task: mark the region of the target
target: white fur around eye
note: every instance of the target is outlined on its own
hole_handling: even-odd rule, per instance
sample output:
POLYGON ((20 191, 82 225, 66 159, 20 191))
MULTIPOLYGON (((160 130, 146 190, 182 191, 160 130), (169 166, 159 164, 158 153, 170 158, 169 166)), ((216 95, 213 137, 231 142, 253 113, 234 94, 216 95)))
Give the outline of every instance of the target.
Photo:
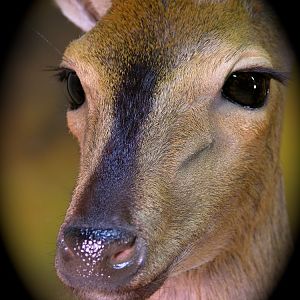
POLYGON ((87 103, 85 102, 80 109, 74 110, 69 110, 67 113, 67 121, 68 127, 71 133, 78 139, 80 146, 81 146, 83 141, 86 124, 87 112, 88 108, 87 107, 87 103))
POLYGON ((57 4, 60 8, 62 12, 68 19, 85 32, 90 30, 96 25, 97 21, 103 17, 111 7, 111 0, 55 0, 57 4))

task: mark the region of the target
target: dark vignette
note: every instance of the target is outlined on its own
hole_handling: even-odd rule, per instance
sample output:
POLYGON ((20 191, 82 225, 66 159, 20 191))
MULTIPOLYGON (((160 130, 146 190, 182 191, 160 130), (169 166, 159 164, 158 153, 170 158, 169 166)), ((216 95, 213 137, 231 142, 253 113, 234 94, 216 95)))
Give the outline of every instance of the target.
MULTIPOLYGON (((26 14, 34 3, 34 0, 24 0, 20 1, 6 1, 1 3, 0 16, 1 39, 0 46, 0 91, 2 86, 6 68, 9 67, 7 63, 9 57, 10 51, 14 47, 14 43, 17 37, 18 30, 22 25, 26 17, 26 14)), ((1 227, 0 229, 0 249, 1 271, 1 293, 10 299, 17 299, 28 300, 32 298, 22 281, 20 279, 17 272, 12 263, 2 237, 1 227)), ((0 98, 0 121, 5 113, 5 104, 2 98, 0 98)), ((0 164, 0 210, 1 208, 1 196, 2 185, 1 178, 6 175, 2 173, 2 169, 0 164)), ((3 126, 0 126, 0 144, 2 141, 3 126)), ((1 143, 0 145, 0 151, 1 149, 1 143)))
MULTIPOLYGON (((23 0, 18 2, 12 1, 6 1, 1 4, 0 16, 1 34, 0 61, 0 88, 7 66, 6 62, 10 52, 14 45, 14 41, 17 36, 18 28, 22 25, 27 13, 35 0, 23 0)), ((0 229, 0 248, 1 270, 1 290, 3 295, 9 293, 9 299, 23 299, 21 300, 33 299, 19 278, 17 273, 6 250, 5 245, 2 239, 0 229)), ((297 32, 299 28, 298 3, 292 0, 280 1, 268 1, 279 17, 283 26, 286 30, 288 38, 296 55, 299 64, 300 59, 300 49, 297 32)), ((287 267, 286 271, 280 281, 270 298, 271 300, 284 299, 288 299, 290 295, 297 295, 299 291, 298 286, 297 274, 300 268, 300 240, 299 237, 295 243, 295 249, 287 267)), ((1 98, 0 106, 1 104, 0 114, 5 114, 5 104, 1 98)), ((0 143, 2 130, 4 130, 1 125, 0 136, 0 143)), ((0 173, 0 179, 4 174, 0 173)), ((0 193, 1 191, 1 181, 0 183, 0 193)), ((1 173, 1 164, 0 171, 1 173)))

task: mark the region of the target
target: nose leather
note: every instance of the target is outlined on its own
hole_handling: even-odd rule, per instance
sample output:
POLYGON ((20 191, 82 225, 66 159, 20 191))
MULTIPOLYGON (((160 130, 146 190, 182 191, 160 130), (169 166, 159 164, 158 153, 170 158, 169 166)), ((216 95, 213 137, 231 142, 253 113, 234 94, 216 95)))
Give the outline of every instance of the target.
MULTIPOLYGON (((144 261, 144 247, 134 232, 128 230, 123 228, 108 228, 102 229, 70 227, 64 230, 63 236, 59 248, 63 271, 69 279, 70 285, 75 287, 80 282, 82 278, 88 279, 89 284, 96 285, 102 285, 112 287, 123 285, 130 280, 131 276, 135 274, 144 261)), ((86 287, 87 282, 83 283, 86 287)))

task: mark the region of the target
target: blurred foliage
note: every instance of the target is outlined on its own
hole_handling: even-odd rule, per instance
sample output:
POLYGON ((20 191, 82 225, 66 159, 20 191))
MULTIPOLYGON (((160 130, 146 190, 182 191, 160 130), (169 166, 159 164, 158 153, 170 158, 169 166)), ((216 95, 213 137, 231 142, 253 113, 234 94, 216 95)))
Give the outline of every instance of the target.
MULTIPOLYGON (((77 143, 68 133, 65 121, 66 104, 65 98, 52 75, 44 71, 45 67, 59 65, 61 53, 69 41, 78 37, 80 33, 61 15, 50 1, 38 1, 24 25, 15 48, 15 52, 11 54, 10 67, 7 73, 2 96, 6 99, 6 112, 3 148, 3 164, 5 177, 1 178, 3 187, 4 200, 1 206, 1 229, 5 237, 9 251, 21 276, 37 300, 69 299, 68 293, 57 278, 54 267, 56 236, 68 205, 77 173, 79 157, 77 143)), ((298 131, 299 127, 298 102, 299 91, 297 85, 299 78, 293 80, 289 90, 285 117, 282 153, 283 168, 285 176, 288 209, 294 234, 298 231, 299 204, 297 200, 298 192, 297 182, 299 177, 298 159, 299 146, 298 131)))
POLYGON ((288 88, 286 102, 284 117, 283 131, 281 151, 281 157, 285 186, 285 191, 287 203, 287 207, 292 231, 294 238, 298 237, 299 233, 299 218, 300 212, 299 193, 300 163, 299 151, 300 147, 299 130, 300 126, 299 111, 300 105, 299 101, 300 91, 299 84, 300 80, 298 68, 295 68, 288 88))
POLYGON ((5 80, 2 84, 1 96, 5 98, 5 117, 2 121, 5 129, 2 135, 2 174, 1 183, 3 200, 1 204, 1 228, 10 253, 20 275, 36 299, 50 300, 57 299, 68 299, 68 292, 57 278, 54 266, 54 262, 57 234, 70 200, 73 187, 76 177, 79 158, 77 143, 68 132, 65 121, 66 105, 66 98, 52 73, 44 70, 51 66, 58 66, 64 49, 70 40, 79 37, 80 33, 76 28, 63 17, 51 1, 37 1, 27 18, 20 32, 15 47, 15 51, 11 54, 10 61, 5 80))

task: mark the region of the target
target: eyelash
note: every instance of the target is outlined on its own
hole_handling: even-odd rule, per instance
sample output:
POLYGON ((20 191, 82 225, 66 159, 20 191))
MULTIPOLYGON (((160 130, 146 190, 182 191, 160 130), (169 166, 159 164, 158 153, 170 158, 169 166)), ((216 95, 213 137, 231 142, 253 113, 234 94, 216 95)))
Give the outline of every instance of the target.
POLYGON ((287 72, 278 71, 270 68, 260 67, 250 67, 252 68, 247 68, 239 70, 236 70, 228 75, 229 76, 234 73, 238 73, 249 72, 258 73, 268 77, 277 81, 284 85, 286 85, 289 80, 289 73, 287 72))
POLYGON ((62 67, 58 67, 58 68, 53 69, 54 73, 54 77, 60 82, 64 82, 68 77, 70 73, 75 73, 74 70, 62 67))

